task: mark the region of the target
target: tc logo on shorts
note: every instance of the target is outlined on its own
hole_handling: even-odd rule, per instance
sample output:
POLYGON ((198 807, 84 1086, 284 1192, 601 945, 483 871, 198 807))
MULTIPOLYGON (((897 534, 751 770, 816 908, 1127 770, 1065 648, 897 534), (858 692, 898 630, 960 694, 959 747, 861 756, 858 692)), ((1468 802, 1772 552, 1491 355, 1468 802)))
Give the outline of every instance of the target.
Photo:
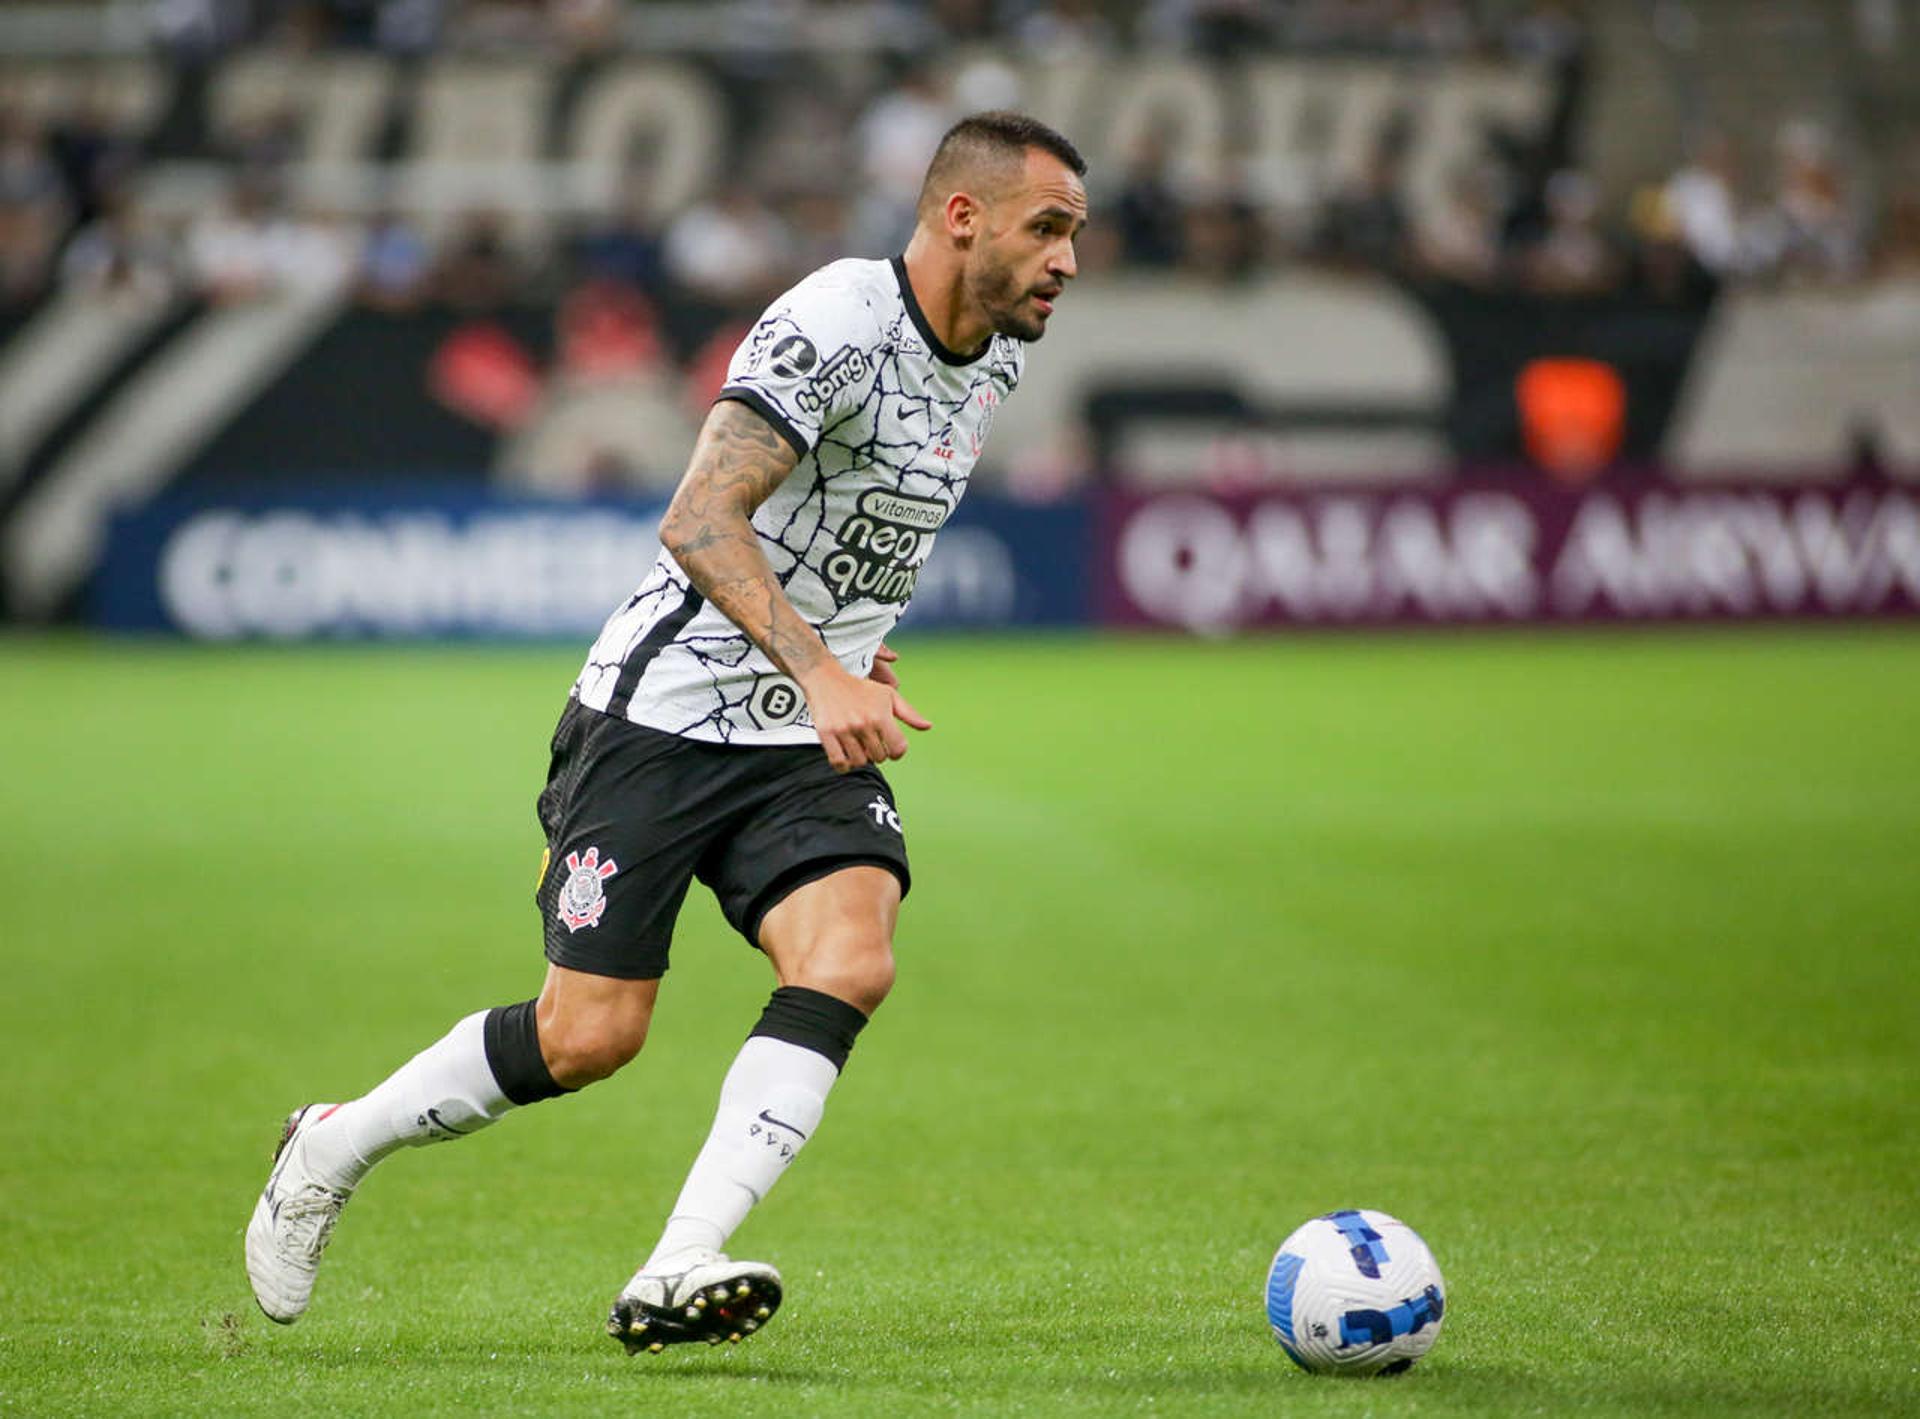
POLYGON ((570 874, 559 891, 555 912, 571 933, 598 924, 607 904, 602 883, 617 872, 617 865, 610 859, 601 863, 597 847, 588 847, 583 855, 576 851, 567 853, 565 862, 570 874))
POLYGON ((758 678, 749 697, 748 711, 755 724, 762 729, 782 728, 799 721, 806 711, 805 699, 795 682, 785 676, 769 675, 758 678))
POLYGON ((873 801, 866 806, 866 811, 872 814, 875 826, 887 826, 898 834, 902 833, 901 821, 896 809, 883 797, 877 795, 873 801))
POLYGON ((782 379, 797 379, 811 371, 818 362, 818 354, 812 343, 802 335, 786 336, 774 346, 768 358, 768 367, 771 373, 782 379))

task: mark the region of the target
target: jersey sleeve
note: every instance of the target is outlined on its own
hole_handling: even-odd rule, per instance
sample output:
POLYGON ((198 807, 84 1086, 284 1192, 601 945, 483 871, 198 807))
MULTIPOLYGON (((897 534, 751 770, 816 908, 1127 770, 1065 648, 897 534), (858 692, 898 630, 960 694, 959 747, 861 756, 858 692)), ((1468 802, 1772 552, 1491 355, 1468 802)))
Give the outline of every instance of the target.
POLYGON ((817 443, 822 433, 865 401, 874 378, 877 319, 859 290, 824 282, 806 282, 783 295, 766 311, 737 348, 718 398, 742 401, 766 418, 804 457, 817 443))

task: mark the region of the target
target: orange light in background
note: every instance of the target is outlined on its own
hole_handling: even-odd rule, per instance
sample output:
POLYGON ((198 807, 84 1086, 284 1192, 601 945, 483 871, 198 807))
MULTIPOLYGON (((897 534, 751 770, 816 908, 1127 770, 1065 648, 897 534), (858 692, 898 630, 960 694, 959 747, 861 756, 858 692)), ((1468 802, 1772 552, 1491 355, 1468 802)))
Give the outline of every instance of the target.
POLYGON ((470 321, 451 332, 432 355, 427 374, 428 388, 439 402, 482 426, 499 430, 514 430, 526 422, 540 399, 541 377, 528 353, 508 331, 490 321, 470 321))
POLYGON ((1617 370, 1603 361, 1579 358, 1543 358, 1528 363, 1517 377, 1515 391, 1525 449, 1530 459, 1558 481, 1570 484, 1584 484, 1614 460, 1623 442, 1626 418, 1626 390, 1617 370))

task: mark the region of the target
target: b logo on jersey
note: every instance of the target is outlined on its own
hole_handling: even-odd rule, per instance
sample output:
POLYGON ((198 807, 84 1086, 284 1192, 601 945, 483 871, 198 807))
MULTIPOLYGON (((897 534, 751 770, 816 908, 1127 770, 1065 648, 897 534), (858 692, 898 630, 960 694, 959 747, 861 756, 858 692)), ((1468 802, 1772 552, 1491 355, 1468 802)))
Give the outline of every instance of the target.
POLYGON ((768 355, 768 368, 772 374, 782 379, 797 379, 809 373, 818 362, 818 353, 812 343, 802 335, 794 334, 781 339, 768 355))
POLYGON ((785 676, 767 675, 757 679, 748 701, 748 712, 754 723, 762 729, 782 728, 800 721, 806 712, 805 699, 795 682, 785 676))
POLYGON ((571 850, 564 859, 570 874, 560 889, 555 912, 571 933, 598 924, 607 906, 603 883, 619 870, 611 859, 601 862, 597 847, 588 847, 584 854, 571 850))

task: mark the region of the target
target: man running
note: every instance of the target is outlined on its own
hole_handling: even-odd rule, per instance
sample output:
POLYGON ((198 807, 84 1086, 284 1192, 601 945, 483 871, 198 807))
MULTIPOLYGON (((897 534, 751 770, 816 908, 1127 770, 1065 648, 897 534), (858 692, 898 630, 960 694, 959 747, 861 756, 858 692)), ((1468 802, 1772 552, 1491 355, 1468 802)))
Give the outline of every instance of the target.
POLYGON ((727 1240, 818 1128, 830 1088, 895 977, 891 938, 910 878, 900 816, 879 765, 907 752, 902 726, 931 727, 902 696, 883 640, 904 611, 937 532, 960 500, 998 406, 1019 384, 1026 342, 1039 340, 1076 263, 1073 241, 1086 221, 1085 163, 1065 137, 1024 115, 992 111, 964 119, 945 135, 928 169, 908 250, 892 260, 842 260, 819 269, 775 301, 740 346, 661 526, 662 551, 646 581, 605 623, 561 716, 538 812, 549 843, 538 890, 549 970, 538 998, 469 1015, 365 1095, 346 1104, 310 1104, 290 1116, 245 1239, 248 1274, 262 1310, 281 1324, 301 1317, 339 1212, 370 1169, 397 1148, 466 1136, 521 1107, 606 1079, 640 1052, 669 957, 672 928, 692 878, 710 887, 730 923, 771 961, 778 985, 724 1080, 715 1121, 652 1252, 616 1298, 607 1329, 631 1351, 740 1340, 769 1320, 782 1298, 776 1269, 724 1255, 727 1240))

